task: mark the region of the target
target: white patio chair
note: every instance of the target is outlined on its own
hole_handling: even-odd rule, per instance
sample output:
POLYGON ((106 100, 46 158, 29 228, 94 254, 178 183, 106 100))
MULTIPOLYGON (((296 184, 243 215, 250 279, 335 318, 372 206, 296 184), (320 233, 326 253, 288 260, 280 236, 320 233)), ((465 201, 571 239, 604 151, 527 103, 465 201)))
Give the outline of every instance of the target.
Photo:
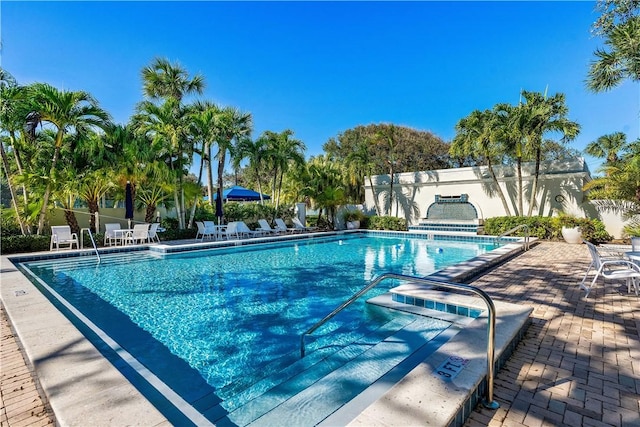
POLYGON ((71 232, 70 226, 66 225, 67 226, 52 226, 51 229, 52 232, 50 244, 50 250, 53 250, 54 244, 56 248, 56 251, 60 249, 60 245, 69 245, 68 249, 73 249, 73 245, 75 244, 77 249, 79 249, 79 243, 77 234, 71 232))
POLYGON ((122 226, 118 223, 105 223, 105 228, 104 243, 105 247, 107 245, 111 246, 113 243, 118 244, 118 238, 114 230, 120 230, 122 226))
POLYGON ((603 279, 625 279, 627 283, 628 292, 631 292, 632 285, 637 296, 639 292, 640 282, 640 267, 632 262, 624 259, 603 259, 595 246, 591 242, 584 241, 589 250, 592 260, 582 281, 579 288, 586 290, 585 299, 588 295, 599 277, 603 276, 603 279), (589 285, 586 284, 586 280, 589 273, 593 269, 597 270, 595 276, 589 285))
POLYGON ((202 240, 206 237, 212 238, 215 232, 215 229, 208 228, 206 227, 204 222, 200 221, 197 221, 196 223, 198 230, 196 236, 196 241, 199 237, 201 241, 202 240))
POLYGON ((214 239, 218 237, 218 234, 216 225, 214 221, 203 221, 204 226, 207 233, 209 235, 214 239))
POLYGON ((150 224, 146 223, 144 224, 135 224, 131 232, 127 233, 126 239, 126 243, 130 243, 135 244, 140 243, 144 243, 149 241, 149 228, 150 224))

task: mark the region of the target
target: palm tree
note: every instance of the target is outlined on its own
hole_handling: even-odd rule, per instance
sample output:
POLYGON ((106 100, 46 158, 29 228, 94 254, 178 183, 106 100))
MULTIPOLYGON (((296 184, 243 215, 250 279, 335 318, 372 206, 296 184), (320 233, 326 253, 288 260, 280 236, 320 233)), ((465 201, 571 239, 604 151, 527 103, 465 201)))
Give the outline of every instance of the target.
POLYGON ((526 149, 535 160, 535 170, 527 216, 531 216, 536 200, 540 168, 544 147, 544 136, 550 132, 562 134, 561 142, 565 143, 576 138, 580 131, 580 125, 576 122, 570 120, 566 117, 568 113, 564 94, 560 93, 548 98, 545 93, 523 91, 522 96, 526 102, 521 108, 525 119, 522 132, 526 142, 526 149))
MULTIPOLYGON (((187 115, 187 111, 182 104, 183 97, 190 94, 201 94, 205 86, 204 78, 200 73, 190 78, 187 71, 177 63, 171 63, 167 58, 155 58, 150 65, 142 69, 143 92, 150 100, 164 100, 162 108, 164 128, 160 133, 169 138, 164 145, 171 147, 167 152, 170 158, 171 169, 175 172, 176 184, 174 196, 180 230, 185 228, 185 207, 184 192, 182 187, 184 174, 184 169, 190 162, 193 151, 193 145, 190 145, 188 127, 184 120, 187 115), (170 114, 171 108, 174 114, 170 114)), ((139 110, 154 111, 149 104, 156 105, 147 101, 140 106, 139 110)))
POLYGON ((221 112, 221 108, 209 101, 199 101, 194 104, 191 116, 192 134, 196 140, 200 142, 201 150, 201 160, 198 181, 199 183, 205 166, 207 173, 207 188, 209 203, 213 207, 213 171, 211 159, 213 158, 212 153, 212 147, 216 142, 219 130, 218 124, 221 112))
POLYGON ((358 129, 358 140, 355 147, 355 150, 348 155, 346 159, 347 162, 355 172, 361 176, 362 185, 364 185, 364 176, 367 176, 369 180, 369 184, 372 190, 375 208, 376 210, 376 215, 380 216, 382 213, 372 180, 373 170, 375 166, 375 160, 371 152, 371 146, 372 142, 371 138, 358 129))
POLYGON ((590 155, 597 158, 604 158, 606 162, 604 166, 615 166, 619 160, 619 154, 625 151, 628 146, 626 139, 626 134, 622 132, 617 132, 605 135, 600 137, 595 141, 590 142, 585 148, 585 152, 590 155))
POLYGON ((506 198, 498 181, 493 166, 494 159, 502 157, 505 151, 503 147, 496 141, 496 125, 497 117, 495 113, 489 110, 481 111, 475 110, 468 116, 460 120, 456 125, 456 134, 450 148, 451 156, 461 158, 471 155, 486 163, 496 191, 502 203, 507 216, 512 216, 506 198))
POLYGON ((388 207, 386 211, 387 214, 391 214, 391 212, 393 201, 393 185, 395 177, 395 169, 398 165, 398 163, 395 151, 400 142, 398 128, 392 124, 390 125, 381 125, 376 135, 379 144, 383 147, 386 154, 386 164, 388 168, 390 179, 390 185, 388 203, 388 207))
POLYGON ((142 71, 143 87, 143 91, 146 96, 152 99, 174 99, 180 104, 184 96, 192 93, 202 94, 205 87, 204 77, 198 73, 190 79, 188 72, 177 63, 171 63, 167 58, 155 58, 150 65, 144 67, 142 71))
POLYGON ((597 49, 595 53, 596 59, 591 63, 586 84, 589 89, 595 92, 607 91, 617 86, 627 78, 634 82, 640 81, 640 46, 640 15, 635 14, 619 23, 613 24, 604 30, 605 40, 609 50, 597 49))
POLYGON ((180 229, 185 229, 185 220, 184 199, 182 189, 182 184, 187 168, 190 163, 192 145, 189 145, 190 126, 188 110, 177 105, 177 100, 170 99, 162 104, 158 105, 148 101, 144 101, 138 104, 137 112, 132 119, 132 124, 138 136, 150 141, 152 149, 157 159, 163 161, 171 171, 175 187, 174 194, 174 200, 180 229))
POLYGON ((507 153, 516 159, 516 169, 518 189, 517 192, 517 210, 516 215, 523 215, 524 210, 523 205, 524 194, 523 189, 522 166, 525 156, 525 141, 523 137, 522 132, 526 115, 522 114, 523 108, 521 103, 515 107, 509 104, 502 103, 496 105, 493 110, 496 116, 496 138, 502 142, 507 153))
POLYGON ((273 170, 272 198, 276 200, 276 209, 278 209, 283 179, 285 173, 291 164, 300 164, 304 163, 304 151, 306 148, 303 142, 297 139, 291 138, 294 132, 288 129, 278 133, 267 131, 262 135, 266 139, 267 151, 267 158, 273 170))
POLYGON ((53 156, 50 163, 49 178, 42 200, 42 206, 39 217, 37 234, 42 234, 44 228, 49 199, 51 192, 51 185, 65 137, 68 133, 84 134, 90 130, 97 128, 106 129, 110 124, 110 117, 108 113, 99 107, 97 102, 89 93, 82 91, 71 91, 59 90, 45 83, 36 83, 30 89, 31 106, 27 126, 29 132, 34 135, 37 126, 42 123, 50 125, 55 129, 56 133, 53 156))
POLYGON ((326 210, 328 222, 335 227, 335 215, 337 207, 345 203, 346 199, 344 189, 342 185, 343 179, 342 172, 338 164, 332 161, 327 156, 319 156, 311 159, 307 164, 307 181, 304 190, 304 194, 310 198, 313 207, 320 210, 318 221, 319 225, 321 222, 322 209, 326 210))
MULTIPOLYGON (((24 88, 18 86, 13 76, 0 67, 0 129, 7 132, 9 136, 9 141, 14 151, 14 155, 18 156, 18 151, 16 145, 16 134, 20 132, 24 125, 23 115, 20 111, 21 107, 27 106, 24 97, 24 88)), ((11 197, 16 219, 18 222, 22 235, 26 235, 27 229, 22 218, 18 203, 17 195, 14 186, 12 173, 7 154, 4 145, 5 143, 4 138, 0 141, 0 155, 7 180, 7 184, 11 197)), ((21 162, 16 161, 19 173, 22 173, 21 166, 21 162)), ((23 191, 26 205, 26 188, 23 186, 23 191)), ((15 158, 19 161, 19 157, 15 158)))
POLYGON ((218 147, 218 152, 216 156, 218 164, 217 173, 218 171, 217 182, 218 187, 222 193, 223 187, 224 170, 227 152, 232 149, 233 143, 251 135, 253 125, 251 114, 242 112, 235 108, 231 107, 226 107, 220 111, 217 118, 216 130, 216 140, 218 147))
POLYGON ((264 167, 264 163, 267 157, 267 146, 268 142, 264 135, 254 141, 249 138, 242 138, 234 148, 232 156, 232 162, 234 169, 239 169, 241 161, 246 159, 250 162, 247 167, 250 171, 254 173, 257 181, 258 189, 261 204, 264 205, 264 202, 262 188, 261 173, 264 167))

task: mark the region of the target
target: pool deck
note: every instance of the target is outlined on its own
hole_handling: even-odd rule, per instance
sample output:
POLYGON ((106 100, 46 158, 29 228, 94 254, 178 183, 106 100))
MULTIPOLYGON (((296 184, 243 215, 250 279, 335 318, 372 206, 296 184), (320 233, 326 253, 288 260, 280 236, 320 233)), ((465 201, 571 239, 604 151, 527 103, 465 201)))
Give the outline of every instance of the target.
MULTIPOLYGON (((497 301, 532 306, 531 325, 513 355, 496 375, 495 398, 501 407, 494 411, 477 407, 464 426, 545 426, 568 425, 599 426, 640 426, 640 298, 628 293, 623 283, 608 282, 604 288, 601 281, 586 300, 578 285, 590 261, 585 245, 571 245, 564 243, 540 242, 531 249, 477 278, 471 284, 481 288, 497 301)), ((52 379, 52 375, 60 375, 52 365, 61 353, 71 354, 93 367, 92 386, 84 391, 86 398, 118 407, 119 418, 97 420, 87 413, 86 423, 93 425, 168 425, 152 408, 138 406, 135 398, 124 401, 112 401, 101 392, 111 380, 102 376, 101 361, 93 359, 83 343, 70 336, 49 336, 26 325, 17 331, 22 336, 38 336, 40 340, 60 343, 59 354, 39 354, 40 342, 31 345, 30 363, 26 363, 21 350, 22 346, 11 327, 5 312, 5 304, 10 318, 30 315, 41 320, 42 302, 26 303, 35 295, 18 295, 15 286, 16 270, 2 256, 2 326, 0 392, 0 426, 68 425, 64 419, 56 419, 38 390, 36 378, 52 379)), ((402 425, 402 415, 412 410, 402 402, 393 402, 399 405, 389 409, 393 415, 385 425, 402 425)), ((60 382, 58 393, 70 385, 60 382)), ((74 372, 64 372, 66 378, 74 378, 74 372)), ((55 326, 54 318, 48 325, 55 326)))

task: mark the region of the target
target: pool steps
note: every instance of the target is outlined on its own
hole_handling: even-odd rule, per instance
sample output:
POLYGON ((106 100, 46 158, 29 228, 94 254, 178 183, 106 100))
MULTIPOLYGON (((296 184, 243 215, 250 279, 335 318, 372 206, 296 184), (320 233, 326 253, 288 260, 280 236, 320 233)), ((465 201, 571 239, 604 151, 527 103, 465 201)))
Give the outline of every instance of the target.
POLYGON ((391 371, 398 371, 400 365, 419 349, 428 345, 434 334, 425 326, 429 321, 423 316, 415 316, 411 321, 394 319, 388 322, 376 331, 345 345, 337 351, 322 349, 314 351, 282 371, 267 378, 234 397, 221 403, 219 408, 214 408, 204 414, 208 416, 218 413, 222 416, 214 421, 217 426, 234 425, 296 425, 296 417, 301 408, 313 399, 314 417, 315 423, 319 423, 391 371), (318 401, 313 398, 321 394, 332 398, 318 401), (229 412, 225 414, 222 408, 229 412))

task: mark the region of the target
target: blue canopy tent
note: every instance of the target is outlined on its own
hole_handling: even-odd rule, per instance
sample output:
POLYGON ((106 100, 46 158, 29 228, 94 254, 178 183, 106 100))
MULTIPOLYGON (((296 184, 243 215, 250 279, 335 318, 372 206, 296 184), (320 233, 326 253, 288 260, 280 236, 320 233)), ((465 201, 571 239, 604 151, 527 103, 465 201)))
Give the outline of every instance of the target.
MULTIPOLYGON (((222 197, 223 201, 256 201, 260 200, 260 193, 240 186, 234 186, 223 191, 222 197)), ((263 199, 270 199, 270 196, 263 194, 263 199)), ((214 196, 214 200, 217 200, 217 192, 214 196)))

